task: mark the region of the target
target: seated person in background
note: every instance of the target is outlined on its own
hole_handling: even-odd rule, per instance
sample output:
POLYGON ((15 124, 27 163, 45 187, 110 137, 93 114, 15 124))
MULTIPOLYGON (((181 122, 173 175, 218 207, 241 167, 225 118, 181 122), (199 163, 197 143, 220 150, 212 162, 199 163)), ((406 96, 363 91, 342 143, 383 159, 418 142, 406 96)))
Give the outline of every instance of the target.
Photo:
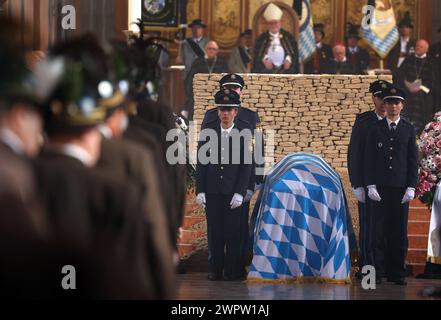
POLYGON ((399 88, 405 92, 407 98, 406 103, 406 107, 403 111, 403 116, 412 122, 415 127, 417 134, 421 133, 427 123, 430 122, 433 116, 441 107, 435 104, 436 100, 436 96, 439 91, 440 85, 440 81, 438 73, 436 69, 436 62, 428 55, 429 45, 427 41, 422 39, 417 41, 415 48, 415 53, 411 56, 407 57, 394 74, 394 82, 399 88))
POLYGON ((251 69, 251 62, 252 58, 250 50, 251 44, 251 38, 252 30, 248 29, 241 33, 239 41, 239 45, 233 49, 230 58, 228 62, 229 71, 232 73, 249 73, 251 69))
POLYGON ((270 3, 267 7, 264 13, 264 17, 268 24, 268 31, 263 33, 257 38, 254 50, 254 62, 252 70, 253 73, 276 73, 294 74, 299 72, 298 55, 297 41, 293 35, 282 28, 282 20, 283 11, 273 3, 270 3))
POLYGON ((314 36, 316 44, 316 49, 314 54, 311 59, 306 62, 304 66, 304 74, 322 74, 325 67, 326 67, 326 63, 328 59, 332 58, 332 50, 331 46, 322 42, 323 38, 325 37, 324 26, 323 24, 314 24, 314 36))
POLYGON ((191 68, 185 80, 185 85, 186 101, 184 106, 184 110, 187 111, 188 115, 187 117, 190 122, 193 119, 194 107, 193 82, 194 74, 201 73, 225 73, 229 70, 226 62, 222 57, 218 57, 219 48, 218 44, 214 41, 209 41, 205 48, 205 56, 202 58, 200 57, 196 59, 191 68))
POLYGON ((333 59, 329 59, 325 68, 324 73, 329 74, 355 74, 354 68, 351 63, 347 60, 346 53, 346 47, 342 44, 338 44, 333 47, 333 59))
POLYGON ((346 54, 347 58, 352 65, 356 74, 363 75, 361 74, 366 74, 369 67, 370 57, 368 51, 360 47, 358 43, 360 39, 359 34, 359 26, 348 23, 348 28, 346 38, 347 43, 346 54))

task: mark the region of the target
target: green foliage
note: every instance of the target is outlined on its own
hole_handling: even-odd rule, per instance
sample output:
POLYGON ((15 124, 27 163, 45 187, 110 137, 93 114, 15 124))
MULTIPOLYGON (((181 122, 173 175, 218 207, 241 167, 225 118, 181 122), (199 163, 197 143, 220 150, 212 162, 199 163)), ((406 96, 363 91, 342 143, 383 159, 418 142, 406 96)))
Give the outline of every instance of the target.
POLYGON ((436 186, 429 190, 431 191, 426 192, 419 197, 420 201, 427 205, 427 206, 430 210, 433 202, 433 201, 436 189, 436 186))
POLYGON ((193 165, 189 164, 187 164, 186 171, 186 189, 189 191, 194 191, 195 187, 196 171, 193 165))

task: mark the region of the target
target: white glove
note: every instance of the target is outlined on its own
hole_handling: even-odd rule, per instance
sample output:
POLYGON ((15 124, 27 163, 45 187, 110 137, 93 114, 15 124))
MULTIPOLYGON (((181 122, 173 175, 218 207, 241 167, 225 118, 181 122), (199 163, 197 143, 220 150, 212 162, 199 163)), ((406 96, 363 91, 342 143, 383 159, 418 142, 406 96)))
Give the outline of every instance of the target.
POLYGON ((368 196, 371 200, 379 202, 382 200, 379 194, 375 185, 371 185, 367 187, 368 189, 368 196))
POLYGON ((245 203, 249 202, 251 199, 254 193, 252 190, 248 189, 243 201, 245 203))
POLYGON ((244 199, 242 195, 235 193, 230 203, 231 207, 231 209, 234 209, 240 207, 242 204, 244 199))
POLYGON ((353 192, 357 200, 362 203, 365 203, 366 198, 365 197, 365 189, 363 187, 360 187, 353 189, 353 192))
POLYGON ((205 193, 199 193, 197 196, 196 200, 198 204, 204 208, 205 208, 206 204, 206 197, 205 193))
POLYGON ((408 202, 414 199, 415 197, 415 190, 416 189, 408 187, 410 188, 407 188, 405 193, 401 202, 403 204, 408 202))

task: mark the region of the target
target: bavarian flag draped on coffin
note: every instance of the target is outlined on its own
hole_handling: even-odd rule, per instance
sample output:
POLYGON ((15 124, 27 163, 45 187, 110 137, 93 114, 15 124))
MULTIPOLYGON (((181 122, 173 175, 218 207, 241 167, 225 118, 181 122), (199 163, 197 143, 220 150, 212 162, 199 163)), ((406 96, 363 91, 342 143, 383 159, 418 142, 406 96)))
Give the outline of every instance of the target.
POLYGON ((255 226, 254 235, 253 259, 248 276, 248 280, 269 280, 284 281, 305 279, 329 282, 346 283, 350 282, 350 252, 348 236, 348 217, 346 200, 340 178, 336 172, 320 157, 312 154, 302 153, 288 155, 282 160, 269 172, 262 192, 260 206, 255 226))

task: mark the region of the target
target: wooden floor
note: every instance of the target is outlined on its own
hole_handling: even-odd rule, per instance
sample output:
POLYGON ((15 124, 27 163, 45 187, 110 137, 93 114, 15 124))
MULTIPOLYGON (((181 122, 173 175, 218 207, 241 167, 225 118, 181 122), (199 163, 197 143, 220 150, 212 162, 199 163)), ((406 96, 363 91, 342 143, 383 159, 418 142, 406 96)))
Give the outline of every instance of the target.
POLYGON ((189 273, 178 275, 178 300, 410 300, 414 300, 427 299, 420 294, 425 288, 436 286, 441 288, 441 280, 431 280, 408 278, 408 286, 399 286, 389 283, 385 283, 377 286, 376 290, 364 290, 361 286, 360 281, 356 280, 350 285, 312 284, 249 284, 245 282, 238 282, 208 281, 206 273, 189 273))

